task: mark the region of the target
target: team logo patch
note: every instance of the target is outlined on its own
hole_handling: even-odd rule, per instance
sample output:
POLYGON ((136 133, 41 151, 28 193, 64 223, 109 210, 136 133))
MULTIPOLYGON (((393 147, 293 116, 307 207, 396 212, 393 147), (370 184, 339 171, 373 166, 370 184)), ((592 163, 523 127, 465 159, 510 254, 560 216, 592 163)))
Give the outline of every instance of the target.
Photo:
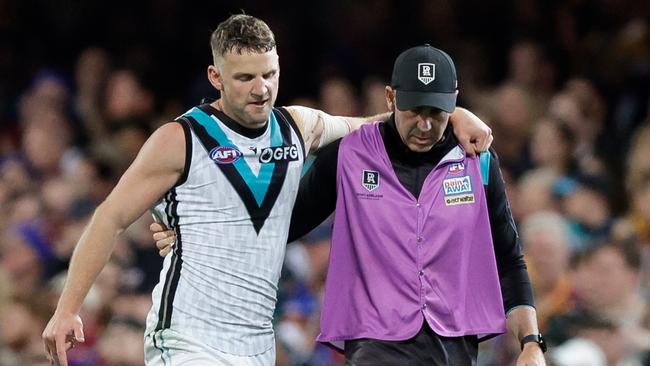
POLYGON ((452 174, 457 173, 463 172, 465 168, 464 165, 465 164, 461 162, 459 163, 454 163, 449 166, 448 172, 452 174))
POLYGON ((472 193, 470 194, 464 194, 446 197, 444 197, 445 202, 446 206, 449 206, 463 204, 470 204, 475 202, 474 194, 472 193))
POLYGON ((218 164, 230 164, 235 162, 240 159, 243 155, 243 153, 235 147, 231 146, 219 146, 212 149, 209 154, 209 157, 218 164))
POLYGON ((379 173, 376 171, 367 170, 363 170, 363 174, 362 181, 363 186, 370 192, 378 188, 379 184, 379 173))
POLYGON ((472 190, 471 180, 469 176, 463 176, 461 177, 449 178, 444 180, 443 183, 444 195, 447 196, 470 193, 474 192, 472 190))
POLYGON ((419 63, 418 66, 418 79, 425 85, 427 85, 434 80, 435 80, 435 64, 431 63, 419 63))

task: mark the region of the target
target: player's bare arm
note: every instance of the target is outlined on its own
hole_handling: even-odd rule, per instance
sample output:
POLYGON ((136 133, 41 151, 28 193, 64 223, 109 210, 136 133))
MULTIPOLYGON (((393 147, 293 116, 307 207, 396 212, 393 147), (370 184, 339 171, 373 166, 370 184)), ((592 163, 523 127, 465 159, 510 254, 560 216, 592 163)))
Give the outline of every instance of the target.
POLYGON ((323 111, 311 108, 300 106, 290 106, 286 108, 298 126, 306 145, 310 148, 308 152, 312 152, 325 145, 344 136, 350 132, 357 129, 362 125, 366 123, 385 120, 389 117, 390 113, 385 113, 364 117, 333 116, 323 111))
POLYGON ((79 313, 82 303, 95 279, 108 260, 114 247, 115 238, 149 208, 178 181, 184 169, 185 153, 185 139, 183 129, 178 123, 169 123, 158 129, 147 141, 132 164, 103 203, 99 205, 77 244, 71 260, 66 282, 56 310, 43 333, 43 338, 48 358, 52 361, 57 358, 61 365, 67 366, 66 351, 72 347, 75 342, 84 342, 83 326, 79 313))

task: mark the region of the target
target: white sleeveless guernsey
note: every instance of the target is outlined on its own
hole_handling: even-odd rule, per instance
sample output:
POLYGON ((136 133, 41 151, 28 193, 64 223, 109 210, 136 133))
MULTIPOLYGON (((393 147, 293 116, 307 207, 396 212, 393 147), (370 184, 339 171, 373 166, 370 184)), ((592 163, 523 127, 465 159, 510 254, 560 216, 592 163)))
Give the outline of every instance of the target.
POLYGON ((264 133, 256 137, 248 137, 224 114, 205 104, 191 109, 177 120, 185 130, 187 148, 185 170, 178 184, 170 190, 155 208, 163 215, 165 223, 176 231, 177 241, 172 253, 165 258, 159 282, 153 292, 153 305, 147 318, 147 334, 167 329, 172 330, 174 334, 189 335, 220 351, 235 355, 248 356, 262 353, 274 347, 272 319, 276 301, 277 286, 283 261, 290 220, 305 156, 305 148, 299 130, 288 112, 281 108, 274 109, 264 133))

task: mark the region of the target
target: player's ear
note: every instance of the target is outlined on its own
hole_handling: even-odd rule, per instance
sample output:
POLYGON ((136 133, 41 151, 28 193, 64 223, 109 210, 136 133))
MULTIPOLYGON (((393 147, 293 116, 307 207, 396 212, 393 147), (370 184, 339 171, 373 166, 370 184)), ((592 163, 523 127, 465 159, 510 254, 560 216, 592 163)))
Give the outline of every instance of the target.
POLYGON ((207 70, 207 74, 209 82, 211 83, 214 88, 220 91, 221 91, 223 87, 222 80, 222 76, 219 70, 216 66, 212 65, 209 65, 207 70))

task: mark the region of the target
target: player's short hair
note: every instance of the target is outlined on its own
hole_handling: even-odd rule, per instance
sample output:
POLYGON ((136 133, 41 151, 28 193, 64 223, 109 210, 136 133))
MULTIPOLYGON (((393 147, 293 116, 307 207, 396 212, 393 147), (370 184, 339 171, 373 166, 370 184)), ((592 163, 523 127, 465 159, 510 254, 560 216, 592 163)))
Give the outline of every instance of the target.
POLYGON ((218 59, 223 57, 227 52, 236 52, 240 54, 243 51, 251 51, 259 53, 264 53, 273 50, 276 46, 274 35, 268 25, 262 20, 246 14, 239 14, 231 16, 226 20, 219 24, 212 34, 210 42, 214 61, 216 65, 218 59))

